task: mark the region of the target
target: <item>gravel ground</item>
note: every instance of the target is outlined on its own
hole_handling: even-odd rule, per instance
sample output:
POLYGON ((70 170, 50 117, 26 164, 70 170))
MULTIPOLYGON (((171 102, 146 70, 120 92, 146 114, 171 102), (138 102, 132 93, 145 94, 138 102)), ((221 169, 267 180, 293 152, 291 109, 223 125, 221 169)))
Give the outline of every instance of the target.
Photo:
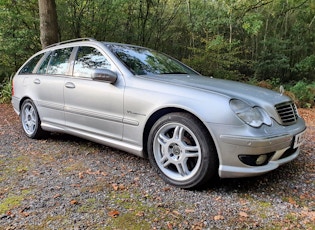
POLYGON ((44 140, 29 140, 23 133, 18 119, 10 105, 1 104, 0 109, 0 229, 315 229, 315 169, 314 165, 315 139, 315 110, 300 110, 308 122, 307 140, 303 146, 300 156, 294 161, 270 173, 260 177, 239 179, 223 179, 204 191, 192 191, 175 188, 164 183, 151 168, 148 161, 120 151, 67 135, 52 134, 44 140))

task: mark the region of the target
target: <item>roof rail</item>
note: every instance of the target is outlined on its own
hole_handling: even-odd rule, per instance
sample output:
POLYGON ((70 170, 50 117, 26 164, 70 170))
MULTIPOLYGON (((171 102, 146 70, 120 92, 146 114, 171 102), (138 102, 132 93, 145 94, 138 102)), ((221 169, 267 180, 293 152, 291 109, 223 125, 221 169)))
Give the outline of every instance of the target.
POLYGON ((56 43, 50 45, 44 48, 48 48, 53 47, 59 45, 66 44, 74 42, 83 41, 98 41, 96 40, 95 39, 86 37, 87 38, 78 38, 69 40, 63 41, 56 43))

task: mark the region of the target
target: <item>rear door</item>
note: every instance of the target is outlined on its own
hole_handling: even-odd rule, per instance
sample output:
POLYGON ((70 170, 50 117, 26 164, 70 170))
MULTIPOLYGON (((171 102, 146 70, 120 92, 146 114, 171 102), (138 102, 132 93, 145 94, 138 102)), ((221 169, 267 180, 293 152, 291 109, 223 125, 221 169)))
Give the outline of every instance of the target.
POLYGON ((41 118, 42 124, 46 125, 61 126, 65 125, 64 110, 64 86, 65 76, 69 75, 70 65, 70 59, 72 52, 73 48, 65 48, 63 49, 59 49, 52 51, 46 52, 46 58, 42 61, 35 74, 32 75, 28 80, 30 88, 29 91, 32 95, 32 99, 34 100, 41 118))
POLYGON ((103 81, 92 80, 91 72, 96 69, 107 69, 116 72, 118 72, 116 68, 109 58, 97 48, 88 46, 76 47, 77 51, 73 66, 73 77, 67 78, 64 84, 65 88, 64 92, 66 125, 70 130, 94 137, 94 135, 114 138, 119 140, 122 139, 123 126, 122 122, 123 118, 123 101, 124 83, 121 76, 118 76, 118 80, 113 84, 107 83, 103 81))

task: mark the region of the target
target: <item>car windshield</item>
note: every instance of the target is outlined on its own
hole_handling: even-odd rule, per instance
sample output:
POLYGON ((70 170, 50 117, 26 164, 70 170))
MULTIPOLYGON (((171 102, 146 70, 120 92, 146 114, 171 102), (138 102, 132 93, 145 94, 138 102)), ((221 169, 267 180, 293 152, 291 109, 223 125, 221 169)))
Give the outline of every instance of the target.
POLYGON ((176 74, 185 74, 194 75, 199 74, 190 68, 186 66, 180 62, 168 56, 153 50, 147 49, 142 47, 126 45, 116 44, 106 44, 109 49, 135 74, 137 75, 176 74))

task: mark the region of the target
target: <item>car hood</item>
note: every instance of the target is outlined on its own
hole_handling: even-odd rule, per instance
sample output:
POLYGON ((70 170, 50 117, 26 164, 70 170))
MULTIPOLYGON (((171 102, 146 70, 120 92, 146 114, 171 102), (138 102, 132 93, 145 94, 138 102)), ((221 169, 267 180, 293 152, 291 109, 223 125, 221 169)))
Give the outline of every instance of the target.
POLYGON ((201 90, 211 91, 212 93, 216 93, 224 95, 232 98, 241 99, 253 105, 259 105, 263 106, 267 104, 274 105, 291 100, 286 96, 274 91, 264 88, 234 81, 212 78, 214 77, 208 77, 196 75, 187 75, 181 74, 177 75, 173 75, 161 75, 153 77, 159 79, 170 84, 174 84, 183 86, 190 87, 201 90))

